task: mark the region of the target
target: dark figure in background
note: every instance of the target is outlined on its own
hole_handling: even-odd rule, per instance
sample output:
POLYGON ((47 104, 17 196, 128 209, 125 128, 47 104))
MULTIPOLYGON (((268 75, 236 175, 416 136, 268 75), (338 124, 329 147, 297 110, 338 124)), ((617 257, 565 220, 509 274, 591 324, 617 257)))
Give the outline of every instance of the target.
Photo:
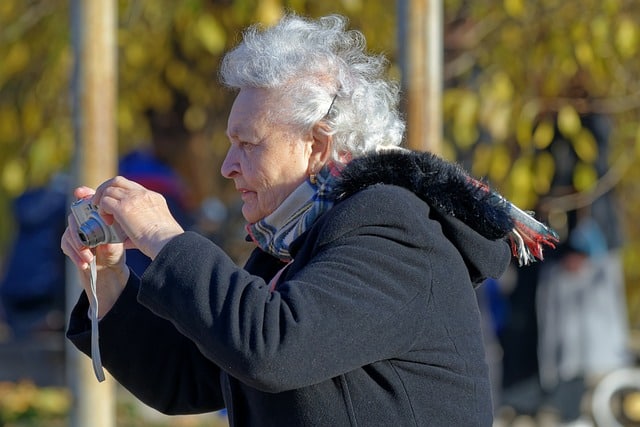
POLYGON ((13 212, 17 227, 17 232, 4 266, 4 275, 0 284, 0 297, 12 339, 24 339, 34 332, 61 331, 64 325, 65 297, 65 256, 60 256, 59 245, 59 236, 64 232, 68 201, 68 179, 63 175, 55 175, 48 185, 27 190, 13 201, 13 212))

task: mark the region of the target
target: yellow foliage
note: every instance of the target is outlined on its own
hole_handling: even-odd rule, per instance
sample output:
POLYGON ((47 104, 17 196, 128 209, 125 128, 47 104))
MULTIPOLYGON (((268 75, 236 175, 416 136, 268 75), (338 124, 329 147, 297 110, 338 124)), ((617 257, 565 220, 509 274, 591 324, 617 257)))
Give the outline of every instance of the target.
POLYGON ((455 160, 456 156, 455 145, 445 138, 443 138, 443 141, 440 155, 445 159, 451 160, 455 160))
POLYGON ((573 184, 576 190, 580 192, 589 190, 595 185, 598 179, 597 171, 595 169, 592 165, 582 162, 578 162, 573 172, 573 184))
POLYGON ((451 117, 455 115, 455 111, 461 99, 464 95, 466 91, 460 88, 445 88, 444 92, 443 90, 442 101, 443 115, 447 118, 451 117))
POLYGON ((605 13, 609 14, 609 15, 618 13, 620 9, 621 4, 621 0, 602 0, 602 6, 605 13))
POLYGON ((490 159, 490 165, 489 176, 492 182, 501 182, 505 179, 511 168, 512 159, 507 147, 504 145, 494 145, 490 159))
POLYGON ((589 130, 583 128, 579 132, 572 140, 572 144, 577 155, 582 161, 588 163, 592 163, 596 161, 598 157, 598 149, 597 142, 594 137, 589 130))
POLYGON ((520 146, 520 147, 524 147, 528 146, 531 140, 533 131, 533 123, 530 118, 521 116, 516 123, 516 127, 515 131, 516 135, 516 140, 520 146))
POLYGON ((580 118, 577 112, 573 106, 569 105, 564 105, 560 110, 558 114, 558 129, 565 137, 570 138, 576 135, 580 132, 582 126, 580 118))
POLYGON ((504 0, 503 5, 504 3, 505 12, 510 16, 514 17, 518 17, 518 18, 523 16, 525 11, 525 0, 504 0))
POLYGON ((32 403, 34 410, 40 413, 56 416, 62 416, 67 414, 71 407, 72 398, 68 390, 59 388, 49 387, 44 387, 39 389, 32 403))
POLYGON ((17 386, 9 382, 0 382, 0 402, 3 413, 11 411, 11 412, 22 413, 27 411, 30 406, 32 400, 37 391, 37 387, 31 382, 26 382, 26 381, 17 386))
POLYGON ((529 192, 532 186, 531 159, 529 156, 523 156, 517 159, 516 159, 512 167, 511 176, 512 185, 516 193, 520 192, 525 193, 529 192))
POLYGON ((534 180, 534 188, 537 194, 543 195, 548 194, 551 188, 552 179, 555 172, 555 161, 552 155, 548 151, 543 151, 537 155, 533 172, 534 180))
POLYGON ((515 23, 507 23, 503 28, 501 32, 501 42, 508 46, 512 49, 517 49, 524 44, 524 35, 520 26, 515 23))
POLYGON ((36 139, 31 145, 27 156, 29 165, 38 165, 38 167, 30 169, 32 183, 39 185, 45 185, 49 179, 51 174, 55 171, 55 165, 59 163, 51 161, 56 159, 58 153, 57 140, 57 135, 50 128, 42 131, 36 139))
POLYGON ((9 106, 0 106, 0 144, 5 144, 15 142, 20 137, 19 118, 17 111, 9 106))
POLYGON ((267 25, 271 25, 275 23, 282 15, 284 11, 282 5, 281 0, 261 0, 258 4, 256 12, 256 20, 263 23, 267 25))
POLYGON ((167 79, 170 84, 177 88, 183 88, 187 87, 190 80, 189 76, 190 72, 186 64, 182 61, 176 58, 172 58, 167 62, 165 70, 165 74, 167 79))
POLYGON ((164 84, 161 80, 157 78, 146 80, 141 86, 142 90, 140 95, 144 100, 147 108, 155 108, 161 111, 167 111, 171 106, 173 102, 173 95, 171 89, 164 84))
POLYGON ((0 22, 9 22, 14 19, 16 10, 16 4, 17 0, 4 0, 0 2, 0 22))
POLYGON ((608 42, 610 35, 610 28, 609 21, 603 16, 595 16, 591 22, 590 28, 593 39, 599 44, 603 43, 608 42))
POLYGON ((512 115, 511 104, 507 103, 503 103, 494 107, 486 120, 487 126, 492 138, 496 142, 503 141, 508 138, 512 131, 510 127, 512 115))
POLYGON ((353 13, 357 13, 361 11, 363 7, 363 0, 342 0, 342 3, 344 7, 348 12, 353 13))
POLYGON ((532 139, 534 123, 539 113, 539 102, 532 100, 526 102, 521 109, 516 122, 515 133, 516 140, 520 147, 527 147, 532 139))
POLYGON ((571 76, 575 75, 578 70, 578 65, 574 59, 570 57, 566 57, 561 60, 559 67, 559 71, 564 75, 567 76, 571 76))
POLYGON ((493 74, 490 85, 483 90, 483 95, 495 99, 496 101, 509 102, 512 100, 514 93, 514 87, 510 77, 504 72, 493 74))
POLYGON ((471 173, 475 176, 479 177, 483 177, 487 176, 490 167, 492 152, 493 151, 491 145, 487 144, 482 144, 477 146, 473 153, 473 161, 471 167, 471 173))
POLYGON ((549 146, 553 140, 555 133, 554 126, 552 122, 548 120, 544 120, 538 124, 533 134, 533 139, 535 147, 539 149, 543 149, 549 146))
POLYGON ((199 106, 193 105, 189 107, 185 114, 184 123, 187 129, 193 132, 196 132, 202 129, 206 125, 207 115, 205 109, 199 106))
POLYGON ((0 382, 0 422, 5 421, 15 421, 20 420, 24 417, 32 417, 36 414, 41 421, 47 418, 64 416, 70 412, 72 399, 70 393, 67 389, 55 387, 38 387, 31 381, 24 380, 17 383, 7 382, 0 382))
POLYGON ((186 89, 190 99, 192 103, 202 106, 209 105, 212 101, 212 97, 213 93, 212 89, 213 83, 206 81, 202 79, 192 79, 188 85, 186 89))
POLYGON ((478 138, 478 131, 476 126, 479 107, 479 102, 478 95, 472 92, 465 92, 459 97, 455 112, 453 128, 453 134, 456 141, 460 147, 470 147, 478 138))
MULTIPOLYGON (((514 93, 514 89, 510 78, 504 73, 498 73, 493 75, 488 83, 481 86, 480 91, 480 95, 476 101, 479 102, 480 114, 479 120, 484 124, 494 141, 503 141, 508 137, 511 132, 512 104, 510 103, 514 93)), ((467 120, 474 120, 470 116, 467 120)))
POLYGON ((576 42, 575 49, 575 55, 578 61, 581 65, 586 66, 590 65, 594 60, 594 55, 592 47, 588 42, 584 41, 576 42))
POLYGON ((633 18, 623 16, 617 26, 615 42, 617 50, 623 58, 631 58, 635 56, 638 50, 638 35, 637 24, 633 18))
POLYGON ((26 187, 26 170, 24 162, 19 158, 13 158, 8 160, 1 172, 1 183, 3 188, 9 193, 15 196, 21 193, 26 187))
POLYGON ((523 156, 515 160, 510 175, 510 193, 506 196, 520 208, 526 209, 530 208, 533 202, 532 196, 533 180, 531 170, 531 158, 528 156, 523 156))
POLYGON ((456 142, 459 147, 464 148, 469 148, 478 140, 479 134, 478 129, 474 126, 470 124, 461 124, 454 127, 453 132, 454 137, 456 142))
POLYGON ((144 66, 148 61, 150 52, 149 53, 148 48, 141 43, 136 41, 131 40, 124 47, 123 54, 124 58, 129 66, 136 68, 140 68, 144 66))
POLYGON ((585 22, 581 21, 576 21, 572 26, 570 31, 572 40, 575 42, 579 42, 584 41, 588 34, 587 26, 585 22))
POLYGON ((7 77, 11 77, 23 71, 27 66, 31 58, 31 52, 28 44, 23 41, 18 41, 10 46, 6 55, 2 60, 1 75, 4 81, 7 77))
POLYGON ((32 97, 28 97, 23 104, 21 114, 21 122, 23 130, 26 134, 31 135, 42 129, 43 123, 43 116, 42 118, 43 111, 42 107, 36 99, 32 97))
POLYGON ((129 104, 120 102, 122 103, 118 103, 117 112, 117 124, 120 131, 126 132, 132 130, 135 125, 135 119, 132 111, 129 104))
POLYGON ((214 16, 210 14, 202 14, 196 22, 196 35, 198 39, 209 53, 214 54, 218 54, 224 50, 226 42, 226 35, 225 31, 214 16))

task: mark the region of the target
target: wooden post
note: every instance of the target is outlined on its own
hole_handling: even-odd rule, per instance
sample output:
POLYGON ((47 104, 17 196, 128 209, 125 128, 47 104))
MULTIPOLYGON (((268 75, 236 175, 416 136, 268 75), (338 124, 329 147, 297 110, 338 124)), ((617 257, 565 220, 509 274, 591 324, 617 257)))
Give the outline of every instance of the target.
POLYGON ((403 72, 403 88, 406 95, 405 104, 407 120, 407 140, 409 148, 437 153, 441 152, 443 122, 442 118, 443 52, 443 11, 442 0, 399 0, 397 14, 398 18, 400 59, 403 72))
MULTIPOLYGON (((72 0, 71 7, 72 37, 75 59, 72 88, 74 134, 75 138, 74 187, 81 184, 94 187, 115 174, 117 168, 116 115, 117 79, 116 21, 116 0, 72 0)), ((69 344, 66 350, 67 360, 66 365, 67 381, 74 399, 69 425, 75 427, 115 427, 115 381, 105 372, 107 379, 101 383, 95 377, 90 359, 69 344)), ((74 266, 68 261, 67 276, 67 302, 68 312, 75 303, 80 292, 79 276, 74 266)))

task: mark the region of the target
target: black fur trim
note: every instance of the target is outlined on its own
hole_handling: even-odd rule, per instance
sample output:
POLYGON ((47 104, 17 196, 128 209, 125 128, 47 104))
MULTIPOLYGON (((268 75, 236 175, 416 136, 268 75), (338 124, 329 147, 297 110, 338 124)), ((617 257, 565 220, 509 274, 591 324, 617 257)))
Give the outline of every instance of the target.
POLYGON ((384 184, 400 186, 406 188, 414 193, 442 215, 449 215, 457 218, 485 237, 493 240, 504 238, 515 226, 509 214, 509 204, 486 187, 478 186, 479 182, 473 179, 458 165, 447 161, 433 154, 404 150, 390 150, 384 152, 355 159, 348 163, 342 172, 334 191, 337 200, 341 200, 371 185, 384 184))

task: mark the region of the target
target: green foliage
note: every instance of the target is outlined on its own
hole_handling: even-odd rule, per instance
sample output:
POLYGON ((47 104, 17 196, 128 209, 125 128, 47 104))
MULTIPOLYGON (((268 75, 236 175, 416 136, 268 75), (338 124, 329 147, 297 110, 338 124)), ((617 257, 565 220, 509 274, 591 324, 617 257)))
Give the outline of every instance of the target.
MULTIPOLYGON (((70 390, 63 387, 46 387, 38 386, 30 381, 24 380, 16 382, 0 381, 0 427, 40 427, 44 426, 53 427, 70 425, 69 417, 71 413, 73 400, 70 390)), ((137 401, 132 401, 128 393, 118 393, 115 410, 116 425, 122 427, 228 427, 228 422, 225 416, 214 414, 208 414, 197 416, 146 416, 141 410, 144 406, 137 401)))
POLYGON ((71 407, 71 395, 67 389, 52 387, 39 387, 28 381, 22 381, 17 383, 7 382, 0 382, 0 425, 40 426, 44 421, 49 425, 63 425, 58 423, 65 419, 71 407))

